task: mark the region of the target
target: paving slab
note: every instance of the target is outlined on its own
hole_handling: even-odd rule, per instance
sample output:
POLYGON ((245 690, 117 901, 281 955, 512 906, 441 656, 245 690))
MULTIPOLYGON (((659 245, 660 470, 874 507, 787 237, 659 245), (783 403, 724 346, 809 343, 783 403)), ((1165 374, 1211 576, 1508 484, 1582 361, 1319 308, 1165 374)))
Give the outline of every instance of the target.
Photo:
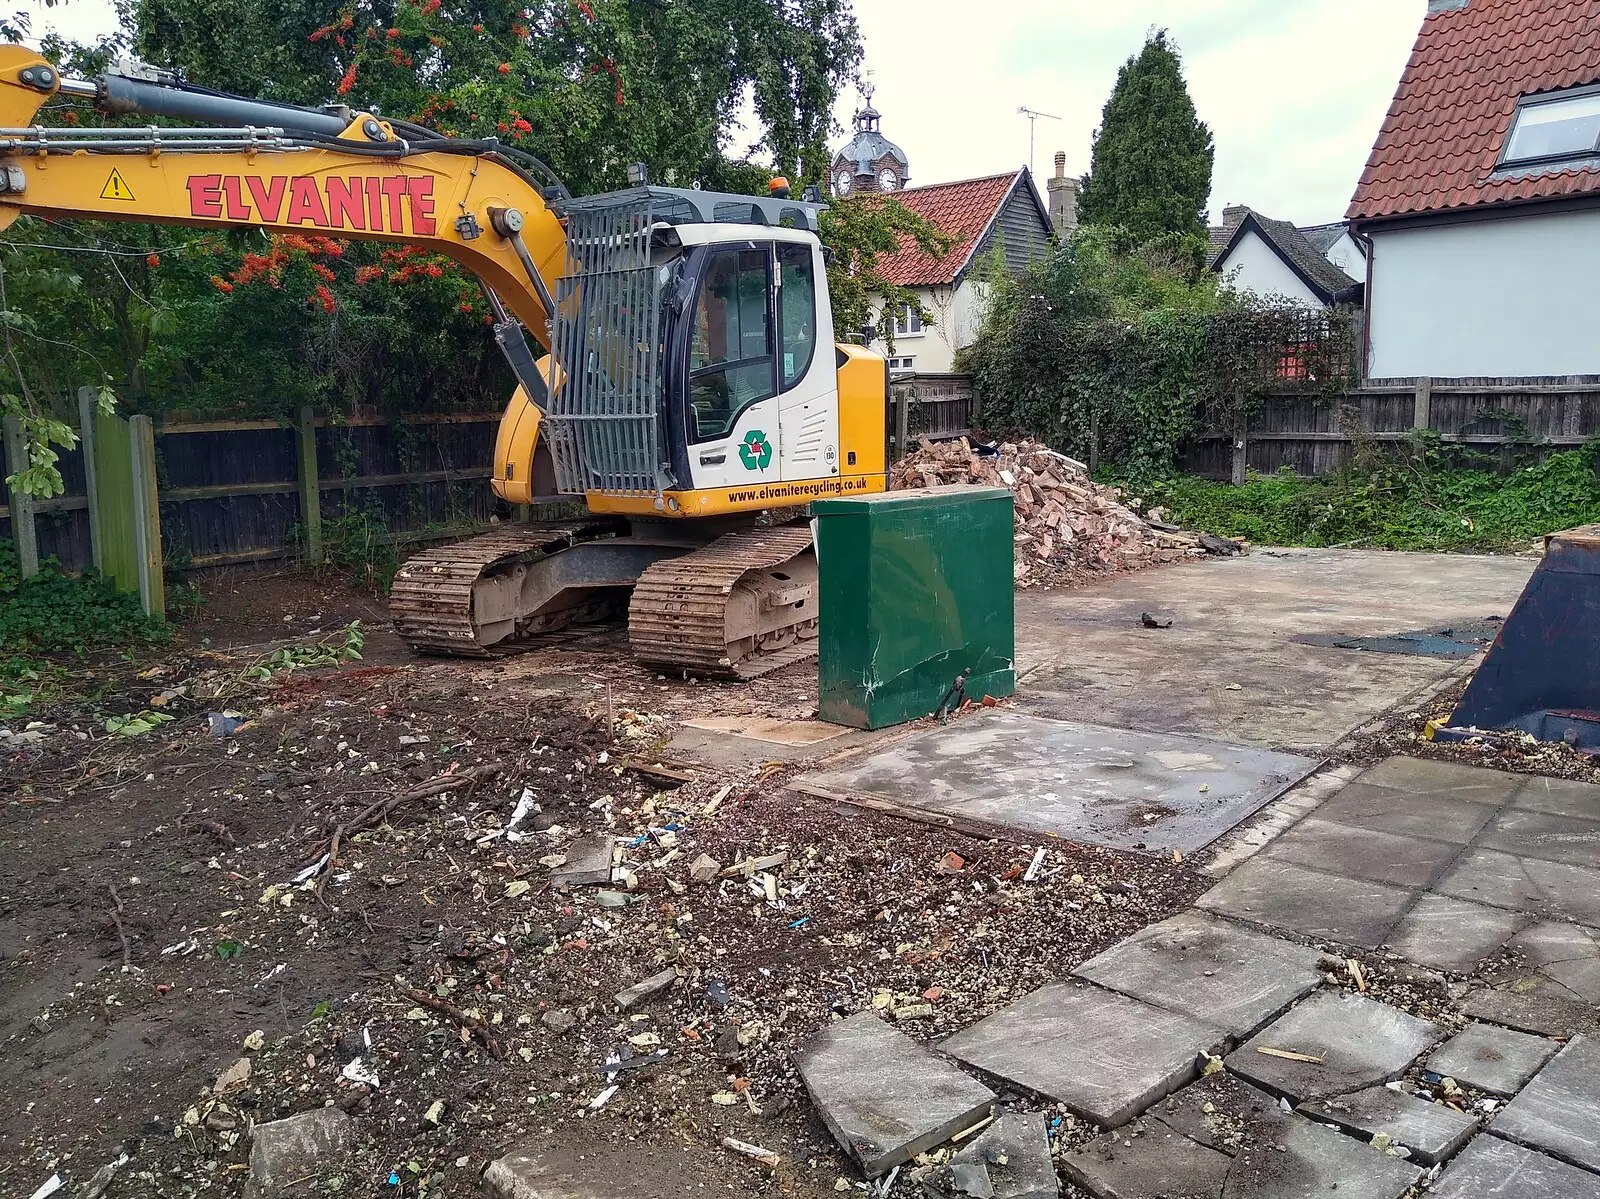
POLYGON ((1316 810, 1316 818, 1358 828, 1409 836, 1417 836, 1464 845, 1496 814, 1493 804, 1428 793, 1396 794, 1395 788, 1352 782, 1316 810))
POLYGON ((1364 829, 1311 817, 1303 820, 1267 846, 1266 856, 1345 876, 1411 888, 1425 887, 1461 853, 1461 845, 1364 829))
POLYGON ((1583 1003, 1600 1005, 1600 932, 1574 924, 1540 923, 1528 928, 1512 940, 1509 947, 1521 955, 1535 971, 1557 987, 1564 996, 1583 1003))
POLYGON ((1387 1086, 1376 1086, 1350 1094, 1314 1101, 1301 1107, 1301 1111, 1312 1118, 1333 1123, 1348 1133, 1369 1141, 1380 1133, 1410 1150, 1410 1159, 1429 1165, 1451 1158, 1476 1132, 1479 1124, 1475 1118, 1451 1108, 1387 1086))
POLYGON ((1416 900, 1415 893, 1403 888, 1309 869, 1286 861, 1257 857, 1243 863, 1197 901, 1197 906, 1212 912, 1313 937, 1375 950, 1416 900))
POLYGON ((1470 851, 1433 887, 1435 891, 1468 900, 1556 919, 1564 919, 1600 926, 1600 869, 1593 869, 1484 849, 1470 851))
POLYGON ((1470 1017, 1548 1036, 1567 1037, 1582 1035, 1600 1038, 1600 1010, 1566 997, 1565 989, 1541 975, 1534 974, 1505 985, 1484 987, 1469 993, 1461 1001, 1462 1012, 1470 1017))
POLYGON ((1258 1143, 1240 1151, 1223 1191, 1223 1199, 1398 1199, 1421 1176, 1421 1168, 1397 1157, 1388 1156, 1355 1139, 1296 1115, 1276 1132, 1279 1140, 1272 1144, 1258 1143))
POLYGON ((1495 953, 1531 921, 1526 915, 1443 896, 1424 894, 1391 935, 1384 947, 1411 962, 1431 968, 1464 974, 1474 973, 1482 959, 1495 953))
POLYGON ((1060 982, 1047 985, 941 1043, 940 1051, 986 1075, 1064 1104, 1077 1115, 1110 1129, 1121 1125, 1196 1076, 1198 1054, 1217 1051, 1227 1040, 1224 1029, 1080 982, 1060 982))
POLYGON ((563 865, 553 868, 550 875, 551 884, 574 886, 607 883, 611 881, 614 838, 605 834, 593 834, 576 839, 564 852, 567 860, 563 865))
POLYGON ((278 1199, 302 1192, 306 1181, 328 1179, 342 1170, 354 1149, 357 1139, 353 1120, 339 1108, 313 1108, 280 1120, 255 1125, 251 1134, 249 1170, 244 1189, 246 1199, 278 1199))
POLYGON ((1195 911, 1147 927, 1074 970, 1074 974, 1130 997, 1220 1026, 1235 1038, 1245 1036, 1315 988, 1321 981, 1318 951, 1252 931, 1195 911))
POLYGON ((1412 793, 1435 795, 1491 805, 1501 805, 1520 785, 1523 777, 1505 772, 1451 762, 1403 756, 1388 759, 1365 772, 1357 781, 1363 784, 1386 787, 1412 793))
POLYGON ((1181 1135, 1154 1120, 1139 1120, 1123 1129, 1097 1139, 1062 1160, 1063 1169, 1072 1182, 1099 1199, 1220 1199, 1233 1158, 1181 1135))
POLYGON ((1556 815, 1600 820, 1600 785, 1568 780, 1532 776, 1528 778, 1510 800, 1508 808, 1543 812, 1556 815))
POLYGON ((916 733, 836 769, 804 775, 798 782, 827 792, 864 794, 921 810, 1112 848, 1191 853, 1205 846, 1312 771, 1319 764, 1313 759, 1173 733, 1152 734, 1044 718, 1012 710, 990 709, 953 724, 916 733))
POLYGON ((1515 808, 1501 810, 1481 834, 1476 844, 1482 847, 1534 858, 1580 866, 1600 864, 1600 821, 1515 808))
POLYGON ((1049 1144, 1046 1119, 1043 1113, 1006 1112, 947 1164, 922 1180, 923 1191, 932 1199, 1059 1199, 1059 1184, 1049 1144))
POLYGON ((1436 1074, 1451 1078, 1461 1085, 1504 1096, 1515 1095, 1556 1053, 1561 1046, 1545 1037, 1474 1022, 1431 1054, 1426 1068, 1436 1074))
POLYGON ((1298 1102, 1345 1094, 1398 1078, 1422 1052, 1445 1036, 1440 1027, 1365 996, 1326 990, 1312 996, 1260 1032, 1225 1059, 1228 1068, 1253 1083, 1298 1102), (1323 1059, 1319 1062, 1298 1061, 1262 1052, 1266 1048, 1323 1059))
POLYGON ((884 1173, 980 1121, 989 1111, 995 1095, 980 1083, 867 1011, 834 1023, 813 1037, 797 1055, 797 1068, 815 1106, 837 1141, 854 1157, 869 1179, 884 1173))
POLYGON ((1598 1184, 1593 1174, 1490 1135, 1480 1135, 1451 1163, 1429 1193, 1432 1199, 1594 1199, 1598 1184))
POLYGON ((1580 1036, 1569 1042, 1499 1114, 1490 1127, 1494 1133, 1593 1171, 1600 1172, 1600 1041, 1580 1036))
POLYGON ((1172 1131, 1233 1157, 1251 1139, 1277 1143, 1276 1128, 1290 1119, 1291 1111, 1279 1099, 1224 1071, 1208 1075, 1154 1105, 1148 1112, 1149 1118, 1165 1125, 1172 1131))

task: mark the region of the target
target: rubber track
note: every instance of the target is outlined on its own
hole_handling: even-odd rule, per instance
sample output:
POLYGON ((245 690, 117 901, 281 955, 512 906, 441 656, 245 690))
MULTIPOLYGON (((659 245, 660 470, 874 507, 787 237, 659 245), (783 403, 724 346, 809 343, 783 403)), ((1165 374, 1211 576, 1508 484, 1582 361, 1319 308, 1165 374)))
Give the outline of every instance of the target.
POLYGON ((629 608, 629 640, 636 659, 713 676, 750 679, 817 654, 816 639, 800 641, 768 654, 730 663, 726 636, 726 607, 734 587, 747 572, 775 567, 811 549, 812 536, 808 526, 746 530, 724 536, 703 549, 654 564, 638 579, 629 608))
POLYGON ((491 571, 542 550, 560 547, 619 530, 618 521, 598 520, 521 525, 485 534, 462 542, 429 548, 407 560, 396 573, 390 595, 390 613, 396 632, 415 651, 428 654, 483 658, 503 656, 528 648, 523 639, 509 638, 488 647, 479 643, 471 608, 473 583, 491 571))

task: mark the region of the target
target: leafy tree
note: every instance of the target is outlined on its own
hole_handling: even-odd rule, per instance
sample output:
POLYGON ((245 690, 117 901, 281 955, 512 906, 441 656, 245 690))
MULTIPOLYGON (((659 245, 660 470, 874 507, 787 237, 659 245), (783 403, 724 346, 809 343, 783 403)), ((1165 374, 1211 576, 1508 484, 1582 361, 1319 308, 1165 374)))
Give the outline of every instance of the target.
POLYGON ((1203 233, 1203 214, 1211 188, 1214 154, 1213 136, 1205 123, 1199 120, 1183 76, 1181 58, 1164 29, 1151 34, 1141 52, 1122 66, 1095 138, 1090 172, 1080 185, 1079 212, 1082 223, 1120 227, 1140 242, 1165 234, 1196 235, 1203 233))
POLYGON ((923 308, 915 291, 892 283, 882 272, 882 260, 908 243, 938 259, 951 249, 952 239, 923 217, 892 197, 870 194, 835 197, 821 218, 821 240, 833 251, 828 274, 836 340, 849 340, 871 324, 878 336, 893 346, 893 316, 908 304, 920 313, 924 321, 931 323, 934 315, 923 308))

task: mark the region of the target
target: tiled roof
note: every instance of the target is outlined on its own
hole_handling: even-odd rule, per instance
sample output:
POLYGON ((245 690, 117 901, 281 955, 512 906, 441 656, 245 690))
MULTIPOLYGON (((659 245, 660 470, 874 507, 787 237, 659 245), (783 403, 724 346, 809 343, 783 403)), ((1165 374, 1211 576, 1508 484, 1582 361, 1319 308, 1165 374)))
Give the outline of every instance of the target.
POLYGON ((898 251, 881 259, 878 267, 888 281, 902 287, 952 284, 968 263, 975 249, 1023 172, 1017 172, 908 189, 894 193, 894 197, 956 240, 948 253, 938 260, 922 252, 909 238, 903 239, 898 251))
POLYGON ((1347 230, 1347 222, 1336 222, 1329 224, 1299 228, 1300 235, 1319 253, 1325 255, 1347 230))
POLYGON ((1600 167, 1585 166, 1494 178, 1494 169, 1521 96, 1600 81, 1600 0, 1471 0, 1456 8, 1437 2, 1429 12, 1348 213, 1352 219, 1369 219, 1600 191, 1600 167))
POLYGON ((1358 282, 1326 258, 1306 236, 1304 232, 1289 222, 1271 220, 1251 208, 1239 224, 1227 227, 1228 239, 1221 250, 1214 250, 1209 261, 1213 269, 1221 268, 1229 250, 1246 230, 1256 231, 1278 254, 1327 303, 1332 303, 1335 295, 1354 286, 1358 282))

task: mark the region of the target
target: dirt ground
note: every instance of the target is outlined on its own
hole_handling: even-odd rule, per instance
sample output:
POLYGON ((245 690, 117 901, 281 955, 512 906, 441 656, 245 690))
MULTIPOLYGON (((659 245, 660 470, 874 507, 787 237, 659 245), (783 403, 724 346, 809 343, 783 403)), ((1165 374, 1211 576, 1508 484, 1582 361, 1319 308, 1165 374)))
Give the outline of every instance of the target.
MULTIPOLYGON (((327 635, 379 602, 312 579, 250 576, 220 580, 170 648, 121 665, 106 696, 46 712, 47 738, 0 764, 0 1194, 27 1194, 56 1171, 74 1187, 126 1153, 108 1195, 242 1194, 249 1126, 334 1102, 355 1116, 360 1149, 329 1194, 475 1194, 484 1164, 528 1137, 580 1171, 628 1177, 638 1196, 720 1193, 824 1195, 859 1182, 805 1101, 791 1064, 794 1048, 835 1014, 878 1008, 922 1038, 966 1025, 1145 925, 1187 906, 1206 885, 1192 864, 1055 844, 1034 884, 1020 881, 1034 850, 796 798, 782 784, 802 763, 753 762, 679 782, 628 767, 655 761, 682 718, 711 711, 802 717, 814 701, 814 668, 740 685, 669 681, 631 664, 615 636, 486 664, 427 661, 379 650, 378 660, 258 682, 242 676, 267 641, 327 635), (609 887, 552 888, 549 874, 580 835, 616 835, 627 874, 609 887), (107 736, 105 715, 140 710, 155 696, 176 719, 136 738, 107 736), (612 995, 671 966, 678 978, 666 993, 622 1014, 612 995), (787 861, 701 883, 689 868, 704 853, 724 867, 784 853, 787 861), (722 1149, 730 1134, 782 1155, 775 1170, 722 1149), (536 807, 511 836, 505 826, 525 793, 536 807), (212 735, 211 712, 246 721, 228 736, 212 735)), ((1055 1111, 1063 1147, 1088 1133, 1055 1111)))

